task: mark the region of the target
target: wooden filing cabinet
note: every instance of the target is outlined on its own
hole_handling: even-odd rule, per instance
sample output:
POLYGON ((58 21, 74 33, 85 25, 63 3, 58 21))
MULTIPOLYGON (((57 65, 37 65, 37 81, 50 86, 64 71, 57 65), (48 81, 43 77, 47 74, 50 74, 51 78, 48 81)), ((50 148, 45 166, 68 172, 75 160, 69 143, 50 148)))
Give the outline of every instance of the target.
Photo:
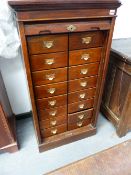
POLYGON ((96 133, 96 127, 104 81, 106 73, 112 36, 116 15, 116 9, 120 6, 120 2, 116 0, 109 0, 105 1, 97 0, 93 1, 87 0, 77 1, 79 0, 58 0, 53 0, 49 1, 45 0, 38 1, 29 0, 12 0, 8 3, 16 12, 20 34, 25 65, 31 98, 34 122, 40 151, 47 150, 70 142, 90 136, 96 133))

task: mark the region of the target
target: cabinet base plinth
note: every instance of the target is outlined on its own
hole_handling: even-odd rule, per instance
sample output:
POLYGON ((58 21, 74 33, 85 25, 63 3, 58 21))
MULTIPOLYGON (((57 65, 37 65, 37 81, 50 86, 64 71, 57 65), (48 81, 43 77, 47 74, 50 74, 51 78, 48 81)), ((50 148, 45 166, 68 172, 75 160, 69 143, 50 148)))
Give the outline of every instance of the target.
POLYGON ((59 146, 61 146, 72 142, 75 141, 91 136, 95 134, 96 134, 96 128, 91 125, 90 125, 77 129, 70 131, 68 131, 64 133, 44 139, 42 144, 39 145, 39 152, 41 152, 55 148, 59 146))

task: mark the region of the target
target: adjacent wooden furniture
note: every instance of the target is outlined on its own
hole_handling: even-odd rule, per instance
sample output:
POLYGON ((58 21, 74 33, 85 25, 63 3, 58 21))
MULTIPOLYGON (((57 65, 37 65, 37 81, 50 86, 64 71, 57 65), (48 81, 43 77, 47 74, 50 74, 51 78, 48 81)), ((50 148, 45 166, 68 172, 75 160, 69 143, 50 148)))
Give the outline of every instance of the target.
POLYGON ((100 106, 104 80, 107 68, 110 48, 116 15, 116 11, 120 4, 119 0, 92 0, 94 1, 88 0, 49 0, 51 1, 43 0, 10 0, 9 4, 16 12, 22 45, 24 59, 31 98, 34 121, 40 151, 46 150, 92 135, 96 133, 96 124, 100 106))
POLYGON ((18 150, 18 147, 16 139, 15 130, 15 119, 9 102, 6 91, 2 77, 1 72, 0 74, 0 151, 14 152, 18 150))
POLYGON ((103 113, 115 126, 116 127, 118 136, 124 136, 127 132, 131 130, 131 38, 127 39, 121 39, 115 40, 113 41, 112 50, 110 55, 110 59, 107 77, 103 97, 101 109, 103 113))
POLYGON ((108 149, 89 157, 66 166, 50 173, 47 174, 49 175, 88 175, 119 175, 130 175, 131 171, 131 140, 129 140, 113 147, 108 149))

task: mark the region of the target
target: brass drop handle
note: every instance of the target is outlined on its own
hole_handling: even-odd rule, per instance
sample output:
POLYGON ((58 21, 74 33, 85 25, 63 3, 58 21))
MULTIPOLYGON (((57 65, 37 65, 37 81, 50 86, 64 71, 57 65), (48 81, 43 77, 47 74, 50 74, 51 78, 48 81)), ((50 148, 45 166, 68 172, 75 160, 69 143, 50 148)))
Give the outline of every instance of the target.
POLYGON ((48 58, 50 59, 45 59, 45 64, 50 65, 54 64, 54 58, 48 58))
POLYGON ((68 31, 72 32, 76 30, 77 29, 76 26, 73 25, 69 25, 67 28, 68 31))
POLYGON ((77 121, 77 126, 80 127, 84 124, 83 123, 82 121, 78 122, 77 121))
POLYGON ((48 92, 51 94, 54 94, 56 90, 55 88, 51 88, 49 90, 48 88, 48 92))
POLYGON ((85 108, 84 107, 84 104, 80 104, 79 107, 81 109, 85 108))
POLYGON ((84 114, 82 114, 78 116, 78 119, 82 120, 84 118, 84 114))
POLYGON ((55 106, 56 104, 56 100, 51 100, 53 101, 48 101, 49 105, 51 106, 55 106))
POLYGON ((91 42, 92 38, 93 37, 86 37, 82 38, 82 43, 85 44, 89 44, 91 42))
POLYGON ((49 123, 53 126, 55 126, 57 123, 57 121, 55 120, 53 120, 49 123))
POLYGON ((90 57, 90 55, 88 54, 83 54, 81 57, 82 60, 87 61, 90 57))
POLYGON ((54 41, 43 41, 43 47, 47 48, 48 49, 52 48, 54 45, 54 41))
POLYGON ((88 69, 81 69, 81 74, 86 75, 88 73, 88 69))
POLYGON ((51 132, 53 135, 57 134, 57 129, 52 129, 51 132))
POLYGON ((86 95, 87 94, 83 93, 78 96, 82 99, 84 99, 86 95))
POLYGON ((54 116, 56 116, 57 112, 57 110, 49 112, 49 115, 54 116))
POLYGON ((80 83, 81 88, 82 87, 86 87, 87 86, 87 82, 85 81, 84 81, 80 83))
POLYGON ((50 75, 46 75, 46 79, 52 81, 54 78, 55 80, 55 74, 48 74, 50 75))

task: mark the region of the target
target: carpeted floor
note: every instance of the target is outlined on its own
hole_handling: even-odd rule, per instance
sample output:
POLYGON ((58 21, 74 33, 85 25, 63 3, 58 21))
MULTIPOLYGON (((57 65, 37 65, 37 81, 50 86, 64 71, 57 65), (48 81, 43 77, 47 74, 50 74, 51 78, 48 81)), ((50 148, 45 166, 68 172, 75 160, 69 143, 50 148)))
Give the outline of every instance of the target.
POLYGON ((100 114, 98 125, 98 130, 97 134, 88 138, 54 149, 41 153, 38 152, 37 143, 34 132, 32 120, 31 118, 24 119, 17 122, 17 128, 18 138, 20 146, 20 151, 17 152, 12 154, 6 153, 1 153, 0 156, 0 175, 42 175, 48 172, 56 169, 73 162, 81 159, 95 153, 127 140, 131 138, 131 132, 126 135, 125 137, 119 138, 116 134, 115 129, 109 121, 108 121, 100 114))

